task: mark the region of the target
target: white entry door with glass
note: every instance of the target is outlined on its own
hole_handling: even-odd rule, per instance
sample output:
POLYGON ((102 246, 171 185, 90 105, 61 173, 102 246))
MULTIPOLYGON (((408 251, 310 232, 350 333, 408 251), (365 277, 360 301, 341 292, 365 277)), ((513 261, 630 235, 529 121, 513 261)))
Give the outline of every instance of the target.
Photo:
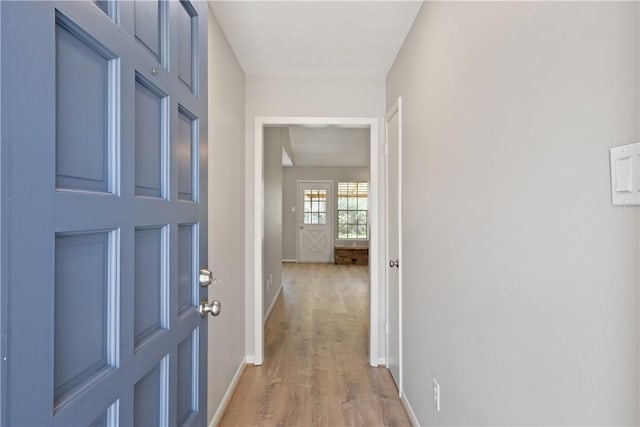
POLYGON ((298 240, 298 262, 328 263, 332 262, 333 235, 332 231, 333 217, 332 199, 333 187, 333 181, 298 181, 298 207, 299 217, 298 240))

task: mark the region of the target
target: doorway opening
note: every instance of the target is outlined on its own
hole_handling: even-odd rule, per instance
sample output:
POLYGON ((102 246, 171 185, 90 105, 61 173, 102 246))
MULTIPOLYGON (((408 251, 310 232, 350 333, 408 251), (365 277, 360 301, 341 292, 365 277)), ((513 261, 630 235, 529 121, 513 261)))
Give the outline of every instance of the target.
MULTIPOLYGON (((265 250, 262 243, 266 237, 265 214, 268 208, 268 196, 269 188, 266 181, 264 162, 268 154, 265 148, 265 131, 271 128, 295 127, 300 128, 326 128, 367 129, 369 136, 369 174, 368 179, 367 212, 369 267, 369 342, 368 357, 370 366, 378 366, 379 321, 380 285, 378 269, 379 263, 379 190, 379 159, 378 118, 334 118, 312 117, 256 117, 255 123, 254 196, 254 203, 257 208, 254 217, 253 232, 253 297, 252 324, 254 343, 253 364, 262 365, 264 358, 264 325, 266 281, 273 280, 270 276, 265 278, 264 262, 265 250)), ((295 259, 298 260, 300 247, 295 259)), ((276 255, 282 257, 282 251, 276 255)), ((330 245, 333 249, 333 238, 330 245)))

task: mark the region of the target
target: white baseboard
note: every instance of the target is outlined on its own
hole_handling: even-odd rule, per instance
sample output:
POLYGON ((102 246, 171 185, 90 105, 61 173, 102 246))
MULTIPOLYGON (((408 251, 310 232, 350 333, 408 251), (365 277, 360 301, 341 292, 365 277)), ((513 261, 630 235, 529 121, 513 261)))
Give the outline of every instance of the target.
POLYGON ((245 357, 245 361, 247 365, 255 365, 255 356, 253 355, 246 355, 245 357))
POLYGON ((420 425, 414 412, 404 392, 401 395, 400 399, 407 414, 413 427, 420 427, 420 425))
POLYGON ((296 263, 299 261, 296 259, 282 259, 282 263, 296 263))
POLYGON ((209 424, 209 427, 217 427, 221 420, 230 402, 232 396, 245 369, 248 363, 246 356, 241 362, 239 366, 216 411, 209 424))
POLYGON ((386 359, 385 357, 380 357, 378 360, 378 366, 386 367, 387 366, 386 359))
POLYGON ((266 324, 266 323, 270 316, 281 293, 284 286, 280 285, 270 304, 266 313, 263 320, 263 325, 266 324))

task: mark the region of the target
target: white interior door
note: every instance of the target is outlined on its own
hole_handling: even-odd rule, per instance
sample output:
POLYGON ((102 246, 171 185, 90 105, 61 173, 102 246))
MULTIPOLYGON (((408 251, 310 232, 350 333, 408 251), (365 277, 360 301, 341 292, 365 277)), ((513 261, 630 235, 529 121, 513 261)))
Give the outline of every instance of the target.
POLYGON ((332 259, 333 241, 333 206, 332 201, 333 185, 332 181, 299 181, 298 186, 298 209, 299 215, 298 238, 298 262, 330 263, 332 259))
POLYGON ((402 281, 401 258, 401 206, 402 202, 401 167, 401 99, 400 97, 386 115, 386 192, 387 244, 386 251, 388 264, 387 275, 387 365, 398 387, 399 393, 402 393, 402 281))
POLYGON ((206 426, 207 321, 198 312, 199 301, 208 294, 198 270, 207 266, 207 79, 206 66, 207 4, 199 1, 105 1, 75 1, 1 2, 2 53, 2 194, 2 282, 8 284, 8 301, 3 301, 3 331, 1 425, 18 426, 206 426))

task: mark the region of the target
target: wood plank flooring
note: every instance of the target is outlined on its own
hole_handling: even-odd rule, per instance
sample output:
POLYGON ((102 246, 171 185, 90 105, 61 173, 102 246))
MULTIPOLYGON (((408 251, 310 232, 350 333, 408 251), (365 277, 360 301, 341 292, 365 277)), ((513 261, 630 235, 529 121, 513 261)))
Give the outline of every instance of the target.
POLYGON ((368 266, 341 266, 326 264, 283 264, 283 291, 266 326, 265 337, 265 363, 261 366, 248 366, 243 375, 219 426, 411 426, 397 393, 397 389, 387 369, 370 367, 368 363, 368 266))

